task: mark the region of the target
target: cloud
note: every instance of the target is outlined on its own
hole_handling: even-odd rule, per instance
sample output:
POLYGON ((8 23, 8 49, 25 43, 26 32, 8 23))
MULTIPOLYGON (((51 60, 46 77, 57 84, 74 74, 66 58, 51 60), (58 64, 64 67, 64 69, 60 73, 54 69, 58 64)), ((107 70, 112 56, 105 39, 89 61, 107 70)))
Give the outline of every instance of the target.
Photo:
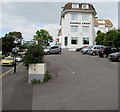
MULTIPOLYGON (((61 7, 65 5, 65 2, 6 2, 2 3, 2 13, 0 13, 0 19, 2 19, 2 28, 0 22, 0 29, 3 29, 3 34, 5 34, 5 32, 10 31, 18 31, 22 32, 23 36, 24 39, 27 40, 33 39, 33 36, 37 30, 41 29, 45 29, 49 31, 51 35, 55 38, 57 37, 57 31, 60 27, 60 21, 61 7)), ((115 26, 117 26, 118 18, 117 7, 117 3, 115 2, 110 3, 108 2, 101 2, 99 3, 95 2, 93 4, 98 14, 98 17, 102 18, 109 19, 112 21, 115 26)), ((5 35, 1 35, 3 36, 5 35)))
POLYGON ((23 2, 25 3, 21 2, 15 2, 11 3, 3 3, 3 12, 10 14, 8 15, 13 15, 28 21, 30 22, 34 22, 36 24, 40 23, 41 24, 57 24, 59 23, 60 15, 61 11, 60 13, 61 8, 64 3, 59 3, 55 2, 51 3, 40 2, 36 3, 38 2, 23 2))
POLYGON ((5 34, 6 29, 9 29, 9 31, 17 31, 22 32, 24 38, 27 40, 33 39, 33 36, 37 30, 42 29, 48 30, 53 37, 54 40, 57 35, 57 32, 60 27, 59 23, 60 15, 60 11, 58 11, 58 8, 61 8, 60 4, 56 3, 60 6, 59 7, 55 5, 57 4, 55 3, 50 4, 46 3, 32 3, 26 2, 28 3, 3 3, 2 18, 3 19, 2 24, 2 28, 4 33, 2 34, 5 34), (45 7, 46 5, 47 7, 47 8, 45 7), (54 10, 55 9, 57 10, 54 10))

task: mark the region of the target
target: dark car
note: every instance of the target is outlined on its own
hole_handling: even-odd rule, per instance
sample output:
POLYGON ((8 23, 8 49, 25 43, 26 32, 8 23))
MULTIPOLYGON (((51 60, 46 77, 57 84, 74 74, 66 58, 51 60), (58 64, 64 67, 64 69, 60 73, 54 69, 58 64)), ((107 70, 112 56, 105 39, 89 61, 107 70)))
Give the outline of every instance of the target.
POLYGON ((106 46, 98 52, 99 57, 107 58, 109 54, 114 53, 119 51, 119 49, 108 46, 106 46))
POLYGON ((76 48, 76 51, 79 52, 84 48, 88 47, 87 46, 83 46, 79 48, 76 48))
POLYGON ((120 63, 120 52, 115 52, 117 53, 113 53, 108 55, 108 59, 110 59, 112 61, 119 61, 120 63))

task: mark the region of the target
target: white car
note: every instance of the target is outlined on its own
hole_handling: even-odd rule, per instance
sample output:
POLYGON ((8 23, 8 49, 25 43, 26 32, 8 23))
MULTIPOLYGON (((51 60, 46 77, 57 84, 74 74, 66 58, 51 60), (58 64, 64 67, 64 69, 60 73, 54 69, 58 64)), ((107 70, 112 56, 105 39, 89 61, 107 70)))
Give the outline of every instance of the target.
POLYGON ((46 53, 50 51, 49 48, 50 50, 50 46, 46 46, 44 49, 45 54, 46 53))
POLYGON ((22 56, 18 56, 15 58, 17 62, 21 62, 23 60, 22 56))

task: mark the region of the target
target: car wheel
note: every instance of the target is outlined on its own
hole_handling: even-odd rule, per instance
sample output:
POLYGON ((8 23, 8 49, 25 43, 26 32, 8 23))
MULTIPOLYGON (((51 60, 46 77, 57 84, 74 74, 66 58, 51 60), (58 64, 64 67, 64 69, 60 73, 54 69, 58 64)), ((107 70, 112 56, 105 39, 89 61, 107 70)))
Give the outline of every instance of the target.
POLYGON ((49 53, 51 52, 47 52, 47 55, 51 54, 49 53))
POLYGON ((58 54, 61 54, 61 51, 59 51, 58 54))
POLYGON ((107 55, 105 54, 102 55, 104 56, 102 57, 107 58, 107 55))
POLYGON ((93 51, 92 55, 96 55, 95 51, 94 53, 93 51))

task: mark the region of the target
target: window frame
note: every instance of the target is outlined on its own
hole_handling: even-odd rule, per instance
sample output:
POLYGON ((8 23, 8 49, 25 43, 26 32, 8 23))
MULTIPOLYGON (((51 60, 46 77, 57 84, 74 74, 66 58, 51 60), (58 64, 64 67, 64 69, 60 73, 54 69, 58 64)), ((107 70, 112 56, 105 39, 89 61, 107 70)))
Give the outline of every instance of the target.
POLYGON ((82 21, 89 21, 89 15, 87 14, 82 14, 82 21), (87 18, 87 19, 86 20, 86 18, 87 18))
POLYGON ((78 37, 71 37, 71 43, 73 45, 77 45, 78 43, 78 37), (72 43, 73 41, 77 41, 74 43, 72 43), (72 39, 75 38, 77 39, 72 39))
POLYGON ((78 32, 78 25, 71 25, 71 32, 78 32))
POLYGON ((79 8, 79 4, 72 4, 72 8, 79 8))
POLYGON ((82 32, 87 33, 89 33, 90 29, 90 27, 88 26, 82 26, 82 32), (88 28, 86 31, 85 28, 88 28))
POLYGON ((82 4, 82 9, 89 9, 89 4, 82 4))
POLYGON ((77 21, 78 19, 78 14, 73 14, 72 12, 71 17, 72 22, 73 21, 77 21))
POLYGON ((83 45, 89 45, 90 39, 89 37, 83 37, 83 45), (86 41, 88 38, 88 43, 85 43, 85 39, 86 41))

